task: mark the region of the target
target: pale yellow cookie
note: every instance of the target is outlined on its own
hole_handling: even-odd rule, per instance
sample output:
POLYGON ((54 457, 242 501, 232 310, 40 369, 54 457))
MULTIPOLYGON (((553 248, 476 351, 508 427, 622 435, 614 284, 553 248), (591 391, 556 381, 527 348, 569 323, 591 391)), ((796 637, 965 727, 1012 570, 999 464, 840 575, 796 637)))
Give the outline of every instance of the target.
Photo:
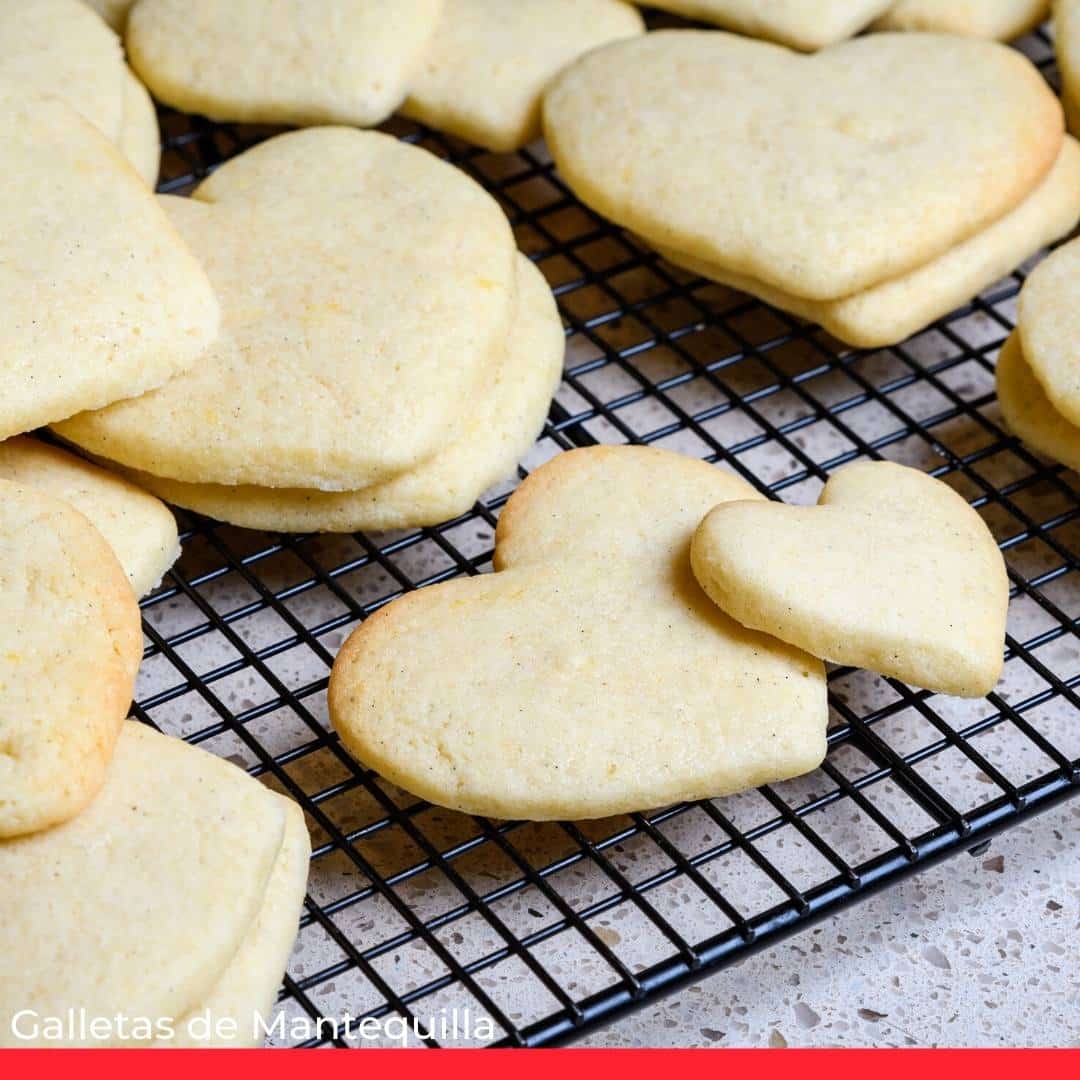
POLYGON ((1021 292, 1018 310, 1018 326, 1024 355, 1054 409, 1072 424, 1080 425, 1080 240, 1074 240, 1055 251, 1038 265, 1028 278, 1021 292))
POLYGON ((466 175, 427 152, 379 133, 322 127, 278 136, 226 163, 188 198, 162 197, 169 216, 202 259, 221 299, 224 315, 221 337, 192 369, 156 392, 60 424, 60 435, 105 458, 162 477, 192 482, 351 491, 413 469, 452 442, 476 397, 505 351, 516 294, 516 252, 508 221, 492 197, 466 175))
POLYGON ((587 51, 605 43, 643 33, 645 27, 637 9, 619 0, 458 0, 445 0, 437 29, 412 80, 403 113, 436 128, 501 153, 516 149, 540 136, 540 103, 544 87, 561 68, 587 51))
POLYGON ((1054 0, 1053 7, 1056 52, 1062 83, 1062 98, 1070 129, 1080 136, 1080 0, 1054 0))
POLYGON ((813 51, 853 36, 889 7, 894 0, 764 0, 648 0, 650 6, 706 22, 753 37, 766 39, 805 51, 813 51))
POLYGON ((6 313, 0 335, 0 438, 16 434, 155 388, 193 364, 216 335, 220 314, 207 277, 140 180, 102 135, 59 100, 27 97, 0 87, 0 115, 4 116, 5 136, 0 146, 0 169, 9 181, 0 207, 0 229, 5 253, 0 262, 0 308, 6 313))
POLYGON ((830 300, 850 295, 924 265, 1004 216, 1030 194, 1049 171, 1063 144, 1062 108, 1036 68, 1015 50, 993 42, 947 35, 875 34, 807 55, 721 32, 674 29, 599 48, 562 71, 545 94, 543 126, 562 177, 589 206, 651 242, 805 299, 830 300))
POLYGON ((691 560, 696 578, 718 606, 745 626, 764 631, 831 662, 867 668, 926 689, 978 698, 992 690, 1002 672, 1008 583, 1002 554, 978 513, 947 485, 917 470, 887 462, 863 462, 842 468, 828 480, 815 508, 759 502, 721 504, 706 517, 694 536, 691 560))
POLYGON ((438 524, 465 513, 490 486, 509 475, 541 429, 562 372, 565 337, 554 299, 541 273, 523 256, 519 256, 518 282, 519 296, 508 352, 494 374, 492 382, 469 407, 464 430, 456 441, 411 471, 360 491, 334 493, 300 489, 184 484, 130 469, 131 478, 167 501, 232 524, 265 530, 299 532, 333 532, 370 531, 438 524))
POLYGON ((156 180, 159 154, 156 116, 145 90, 126 67, 121 42, 114 32, 79 0, 0 0, 0 80, 24 92, 57 96, 74 108, 116 145, 150 186, 156 180), (150 118, 153 124, 153 157, 151 162, 150 118))
POLYGON ((78 814, 100 789, 118 735, 131 701, 135 677, 143 653, 139 609, 123 570, 102 535, 72 506, 32 487, 0 480, 0 719, 0 838, 41 830, 78 814))
POLYGON ((977 36, 1005 41, 1009 41, 1026 33, 1038 26, 1050 14, 1050 0, 900 0, 874 23, 874 29, 948 33, 977 36))
POLYGON ((1054 409, 1023 355, 1019 334, 1013 333, 1001 349, 996 368, 997 395, 1005 422, 1011 431, 1034 450, 1061 463, 1074 470, 1080 471, 1080 427, 1070 422, 1054 409))
POLYGON ((589 818, 728 793, 812 770, 824 756, 827 712, 821 663, 766 636, 744 630, 717 610, 694 582, 688 560, 689 537, 703 513, 714 501, 755 496, 749 485, 699 461, 659 450, 633 447, 600 447, 563 454, 531 475, 508 502, 497 531, 496 572, 422 589, 384 607, 353 632, 335 662, 329 688, 330 716, 344 743, 361 762, 418 796, 455 809, 498 817, 534 819, 589 818))
POLYGON ((952 311, 1015 269, 1039 250, 1072 231, 1080 217, 1080 144, 1068 136, 1052 170, 1036 189, 1012 211, 951 250, 913 271, 846 298, 832 301, 809 301, 794 297, 756 281, 666 249, 659 249, 667 260, 710 279, 754 295, 770 304, 820 325, 841 341, 856 347, 875 348, 898 343, 952 311))
POLYGON ((138 0, 129 12, 125 40, 133 67, 158 99, 183 111, 202 114, 221 121, 303 125, 335 123, 369 126, 381 122, 400 105, 435 28, 442 0, 223 0, 138 0))
POLYGON ((172 1036, 158 1040, 160 1045, 237 1047, 261 1045, 266 1027, 271 1023, 276 994, 297 935, 298 921, 305 893, 311 850, 311 844, 301 807, 287 798, 279 798, 286 815, 283 841, 258 912, 226 970, 209 995, 198 1007, 174 1024, 172 1036))
POLYGON ((285 810, 281 799, 229 762, 131 721, 124 728, 103 790, 81 815, 49 831, 0 843, 0 879, 4 884, 4 918, 0 920, 0 954, 5 957, 5 978, 0 979, 0 1045, 152 1042, 156 1029, 120 1035, 114 1025, 117 1014, 157 1021, 184 1016, 213 995, 258 916, 285 836, 285 810), (66 1032, 54 1039, 41 1029, 36 1039, 18 1040, 11 1022, 24 1009, 43 1017, 66 1018, 69 1009, 110 1023, 102 1036, 66 1032))
POLYGON ((101 533, 119 560, 136 595, 143 596, 157 586, 180 552, 176 523, 171 513, 158 499, 126 480, 60 449, 28 437, 16 437, 0 443, 0 479, 41 491, 74 507, 101 533))

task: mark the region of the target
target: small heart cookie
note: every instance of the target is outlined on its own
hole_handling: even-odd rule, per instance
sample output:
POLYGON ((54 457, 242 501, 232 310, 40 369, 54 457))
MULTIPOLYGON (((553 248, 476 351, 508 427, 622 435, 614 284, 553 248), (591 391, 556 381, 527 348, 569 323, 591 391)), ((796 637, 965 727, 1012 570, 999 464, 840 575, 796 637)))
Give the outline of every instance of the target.
POLYGON ((1032 271, 1022 289, 1018 307, 1018 326, 1023 354, 1055 410, 1073 425, 1080 425, 1080 240, 1073 240, 1052 253, 1032 271))
POLYGON ((462 579, 407 594, 370 617, 348 638, 333 667, 328 697, 331 718, 345 745, 361 762, 418 796, 466 812, 533 820, 595 817, 732 792, 812 770, 824 757, 827 710, 821 663, 767 636, 744 629, 709 602, 689 572, 688 546, 693 529, 712 501, 757 496, 749 485, 702 462, 660 450, 635 447, 599 447, 565 453, 532 474, 510 499, 498 523, 494 574, 462 579))
POLYGON ((866 668, 933 691, 978 698, 993 689, 1002 670, 1008 583, 1004 562, 994 539, 976 511, 945 484, 917 470, 885 461, 849 465, 828 479, 815 508, 744 502, 719 505, 704 519, 694 537, 691 556, 694 573, 706 592, 722 609, 745 626, 764 631, 831 662, 866 668))
POLYGON ((771 0, 765 4, 759 0, 648 0, 650 6, 702 21, 757 38, 762 38, 805 51, 813 51, 853 36, 889 7, 895 0, 771 0))
POLYGON ((180 550, 176 522, 168 508, 158 499, 125 479, 51 445, 29 437, 16 437, 0 443, 0 479, 41 491, 72 506, 87 518, 109 544, 126 573, 136 595, 141 597, 155 588, 179 556, 180 550))
POLYGON ((1049 0, 966 0, 962 3, 944 2, 940 0, 900 0, 874 23, 874 29, 947 33, 977 36, 1006 42, 1031 31, 1049 16, 1051 6, 1049 0))
POLYGON ((181 110, 201 114, 220 121, 296 125, 325 124, 377 125, 399 106, 435 28, 443 0, 197 0, 138 0, 128 14, 125 41, 133 67, 158 99, 181 110))
POLYGON ((1001 348, 996 367, 996 388, 1002 414, 1010 430, 1032 448, 1076 471, 1080 471, 1080 427, 1064 418, 1051 404, 1024 355, 1019 334, 1014 332, 1001 348))
POLYGON ((497 152, 507 152, 525 145, 540 136, 540 103, 545 86, 560 69, 595 46, 644 33, 644 23, 636 8, 619 0, 456 0, 445 0, 437 28, 411 83, 402 114, 497 152))
POLYGON ((468 176, 426 151, 379 133, 342 128, 313 128, 278 136, 233 159, 202 183, 191 198, 161 197, 168 215, 201 258, 222 302, 222 335, 190 370, 152 393, 74 418, 56 428, 61 436, 106 459, 161 477, 197 483, 351 491, 388 479, 424 463, 452 440, 507 348, 516 297, 516 251, 509 223, 495 200, 468 176))
POLYGON ((1035 66, 1016 51, 994 42, 944 35, 877 34, 845 42, 811 56, 717 31, 672 30, 615 43, 589 53, 558 75, 544 96, 544 128, 557 168, 578 196, 592 208, 658 246, 740 273, 798 298, 832 301, 900 276, 943 254, 1016 208, 1046 176, 1062 148, 1063 120, 1060 104, 1035 66))
POLYGON ((0 0, 0 78, 20 91, 58 97, 81 114, 123 152, 149 187, 156 181, 160 154, 160 138, 155 110, 148 93, 125 65, 123 49, 119 37, 79 0, 0 0))
POLYGON ((99 791, 131 701, 143 646, 139 608, 123 570, 102 535, 72 506, 31 487, 0 480, 0 714, 0 838, 42 830, 77 815, 99 791))

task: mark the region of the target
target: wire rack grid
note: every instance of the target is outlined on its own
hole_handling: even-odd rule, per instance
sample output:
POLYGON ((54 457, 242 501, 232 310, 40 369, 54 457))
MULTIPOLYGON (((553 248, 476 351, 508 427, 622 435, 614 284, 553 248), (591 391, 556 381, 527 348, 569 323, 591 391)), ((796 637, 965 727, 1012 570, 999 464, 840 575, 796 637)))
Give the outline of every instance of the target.
MULTIPOLYGON (((380 535, 292 536, 241 531, 181 512, 184 556, 159 590, 143 603, 147 646, 134 715, 241 764, 304 806, 315 847, 301 930, 277 1006, 287 1018, 402 1017, 410 1024, 456 1011, 492 1020, 497 1043, 521 1046, 561 1043, 739 957, 1080 791, 1080 654, 1076 642, 1080 516, 1076 477, 1039 459, 1003 430, 993 393, 993 359, 1013 324, 1019 272, 903 346, 869 353, 845 349, 825 334, 745 297, 676 270, 576 202, 539 145, 508 156, 489 155, 412 124, 393 121, 386 128, 453 161, 495 194, 558 297, 568 338, 567 369, 545 430, 519 475, 563 450, 602 442, 655 444, 726 464, 770 496, 810 504, 831 471, 857 458, 885 458, 923 467, 965 495, 983 516, 1006 554, 1012 593, 1005 674, 996 692, 976 702, 939 697, 863 671, 831 668, 829 756, 808 777, 738 796, 587 823, 531 824, 476 819, 421 803, 352 762, 328 728, 324 698, 336 647, 360 620, 405 591, 490 568, 494 525, 515 480, 487 494, 469 514, 436 528, 380 535)), ((164 110, 163 191, 185 191, 221 162, 274 132, 220 125, 164 110)), ((1052 46, 1041 32, 1022 46, 1052 78, 1052 46)), ((305 1044, 351 1045, 359 1039, 326 1027, 305 1044)))

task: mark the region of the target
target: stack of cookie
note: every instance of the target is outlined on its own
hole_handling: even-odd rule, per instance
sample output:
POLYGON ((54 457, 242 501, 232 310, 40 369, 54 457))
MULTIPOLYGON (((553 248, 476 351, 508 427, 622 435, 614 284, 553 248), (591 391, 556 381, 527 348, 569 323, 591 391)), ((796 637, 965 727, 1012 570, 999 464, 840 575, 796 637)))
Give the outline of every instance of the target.
POLYGON ((757 0, 649 0, 651 6, 707 22, 751 36, 768 40, 806 51, 814 51, 849 38, 864 29, 940 32, 1009 40, 1029 31, 1047 17, 1050 0, 966 0, 962 4, 936 0, 788 0, 778 3, 761 3, 757 0))
POLYGON ((373 529, 436 523, 466 511, 486 488, 506 475, 537 437, 561 374, 564 337, 552 295, 536 268, 517 252, 508 222, 495 200, 463 173, 426 152, 381 134, 338 128, 315 128, 279 136, 232 160, 186 198, 163 198, 160 205, 208 270, 223 308, 222 333, 191 368, 155 391, 64 420, 54 430, 91 453, 136 472, 141 483, 172 501, 244 525, 314 531, 373 529))
POLYGON ((158 99, 178 108, 220 120, 295 124, 378 124, 397 109, 432 126, 500 152, 518 148, 540 135, 540 99, 546 83, 571 60, 602 44, 644 32, 638 10, 621 0, 326 0, 317 6, 306 0, 190 0, 128 0, 126 43, 134 66, 158 99))
POLYGON ((940 35, 880 34, 843 43, 807 57, 773 45, 714 31, 665 31, 595 50, 559 75, 544 98, 546 136, 560 172, 583 202, 641 236, 674 263, 818 323, 847 344, 870 348, 899 342, 989 286, 1048 243, 1071 231, 1080 216, 1080 147, 1064 134, 1061 106, 1035 67, 1015 50, 992 42, 940 35))
POLYGON ((1032 272, 1021 293, 1017 328, 1003 347, 997 365, 997 392, 1003 416, 1012 431, 1035 450, 1074 469, 1080 469, 1080 240, 1075 240, 1054 252, 1032 272))

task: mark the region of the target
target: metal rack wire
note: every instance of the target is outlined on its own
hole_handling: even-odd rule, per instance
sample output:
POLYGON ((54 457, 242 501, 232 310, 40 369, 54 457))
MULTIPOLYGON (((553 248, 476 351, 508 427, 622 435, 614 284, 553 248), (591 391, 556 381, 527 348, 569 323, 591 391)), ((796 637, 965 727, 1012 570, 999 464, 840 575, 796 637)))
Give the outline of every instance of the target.
MULTIPOLYGON (((538 262, 558 296, 568 335, 568 368, 545 431, 520 474, 561 450, 601 442, 650 442, 725 463, 771 496, 811 503, 828 473, 856 457, 887 458, 925 467, 966 495, 1001 541, 1013 587, 1006 673, 996 692, 976 703, 942 698, 850 668, 830 671, 830 754, 822 768, 808 777, 741 796, 587 823, 534 825, 473 819, 419 802, 354 764, 327 728, 324 691, 336 647, 358 621, 406 590, 489 568, 495 521, 513 484, 491 493, 467 515, 439 527, 379 536, 306 537, 253 533, 181 513, 185 555, 160 589, 144 603, 147 646, 135 715, 235 760, 302 803, 316 847, 302 928, 278 1006, 287 1016, 428 1017, 455 1007, 493 1020, 499 1042, 517 1046, 559 1043, 733 960, 1080 791, 1080 667, 1074 642, 1080 595, 1080 513, 1076 477, 1038 459, 1002 429, 993 394, 993 358, 1012 325, 1019 273, 903 346, 868 354, 844 349, 820 331, 672 268, 577 203, 539 148, 497 157, 396 120, 387 128, 452 160, 496 194, 512 220, 520 247, 538 262)), ((219 125, 165 111, 164 191, 184 191, 219 163, 273 132, 219 125)), ((1038 34, 1023 45, 1044 70, 1051 68, 1050 42, 1038 34)))

